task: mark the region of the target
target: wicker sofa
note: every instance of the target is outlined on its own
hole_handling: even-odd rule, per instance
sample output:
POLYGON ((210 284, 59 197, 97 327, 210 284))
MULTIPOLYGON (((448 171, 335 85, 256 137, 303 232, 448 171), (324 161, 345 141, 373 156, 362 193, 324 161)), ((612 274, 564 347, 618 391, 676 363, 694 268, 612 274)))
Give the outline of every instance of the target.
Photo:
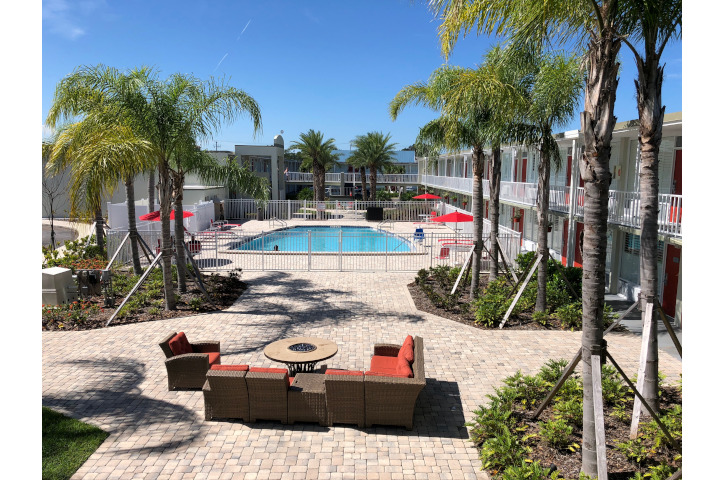
POLYGON ((158 343, 166 357, 165 364, 167 371, 169 391, 180 388, 201 389, 206 380, 206 375, 212 364, 221 364, 220 347, 220 341, 198 341, 193 343, 189 342, 191 353, 175 354, 170 343, 174 342, 183 332, 171 332, 158 343))
POLYGON ((322 425, 345 424, 354 424, 361 428, 376 425, 394 425, 412 429, 415 406, 419 394, 426 384, 424 364, 424 350, 422 338, 416 336, 413 340, 413 361, 409 363, 413 373, 412 378, 374 370, 375 365, 398 358, 402 345, 376 344, 370 370, 364 374, 360 371, 330 371, 326 374, 304 373, 294 382, 288 378, 285 369, 260 369, 252 368, 247 371, 224 371, 237 366, 216 366, 207 373, 204 387, 205 419, 235 418, 253 422, 259 419, 280 421, 284 424, 300 421, 315 421, 322 425))

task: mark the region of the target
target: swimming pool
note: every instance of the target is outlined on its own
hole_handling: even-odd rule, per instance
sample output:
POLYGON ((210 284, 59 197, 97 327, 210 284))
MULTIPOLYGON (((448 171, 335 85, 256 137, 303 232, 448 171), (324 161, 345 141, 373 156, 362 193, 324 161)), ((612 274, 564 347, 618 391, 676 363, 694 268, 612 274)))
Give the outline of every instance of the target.
POLYGON ((368 227, 327 226, 311 226, 309 227, 292 227, 272 232, 256 238, 243 242, 235 247, 235 250, 242 250, 296 252, 328 252, 333 253, 344 252, 362 252, 371 253, 375 252, 408 253, 412 251, 411 243, 400 237, 368 227))

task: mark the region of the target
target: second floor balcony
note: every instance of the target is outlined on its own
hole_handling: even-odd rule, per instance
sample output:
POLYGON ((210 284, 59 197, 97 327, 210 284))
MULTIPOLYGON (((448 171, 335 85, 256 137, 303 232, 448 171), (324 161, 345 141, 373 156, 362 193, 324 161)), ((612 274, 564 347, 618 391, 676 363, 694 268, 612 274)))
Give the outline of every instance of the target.
MULTIPOLYGON (((609 190, 608 222, 619 225, 641 229, 640 204, 640 193, 609 190)), ((669 236, 682 237, 682 195, 666 194, 659 194, 658 233, 669 236)), ((571 188, 567 186, 550 186, 549 207, 554 212, 568 214, 573 207, 573 215, 583 218, 584 204, 584 189, 580 187, 573 189, 574 200, 571 199, 571 188)), ((537 206, 538 183, 506 182, 501 181, 500 201, 516 206, 533 207, 537 206)), ((468 195, 472 195, 473 183, 471 178, 463 178, 421 175, 421 184, 468 195)), ((484 199, 490 199, 490 186, 488 180, 483 180, 482 185, 484 199)))

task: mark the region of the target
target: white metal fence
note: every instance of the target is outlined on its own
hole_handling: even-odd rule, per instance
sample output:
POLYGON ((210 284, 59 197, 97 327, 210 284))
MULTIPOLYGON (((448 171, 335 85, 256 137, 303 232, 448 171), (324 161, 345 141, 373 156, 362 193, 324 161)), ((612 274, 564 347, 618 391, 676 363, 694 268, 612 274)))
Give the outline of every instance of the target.
MULTIPOLYGON (((325 271, 390 271, 411 272, 440 265, 457 266, 464 262, 473 242, 473 236, 465 233, 424 232, 403 234, 372 229, 368 232, 351 231, 327 229, 323 227, 314 231, 294 232, 285 229, 263 232, 212 231, 199 233, 194 236, 202 245, 194 257, 200 269, 213 272, 240 268, 244 270, 325 271)), ((520 251, 520 241, 518 236, 501 234, 499 238, 500 247, 513 262, 520 251)), ((115 252, 127 232, 122 230, 113 230, 108 235, 108 252, 115 252)), ((131 260, 130 242, 126 243, 116 258, 117 264, 128 264, 131 260)), ((139 232, 153 250, 157 247, 161 232, 139 232)), ((482 270, 489 270, 491 258, 484 252, 482 270)), ((490 250, 489 238, 484 237, 484 246, 490 250)), ((142 255, 142 263, 149 264, 148 260, 142 255)))

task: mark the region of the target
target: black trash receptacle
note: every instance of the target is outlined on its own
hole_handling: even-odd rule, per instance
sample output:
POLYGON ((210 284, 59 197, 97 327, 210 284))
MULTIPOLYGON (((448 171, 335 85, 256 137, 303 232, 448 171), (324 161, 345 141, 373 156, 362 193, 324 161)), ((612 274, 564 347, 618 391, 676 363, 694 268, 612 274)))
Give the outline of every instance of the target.
POLYGON ((366 213, 366 220, 371 221, 383 221, 383 207, 368 207, 366 213))

